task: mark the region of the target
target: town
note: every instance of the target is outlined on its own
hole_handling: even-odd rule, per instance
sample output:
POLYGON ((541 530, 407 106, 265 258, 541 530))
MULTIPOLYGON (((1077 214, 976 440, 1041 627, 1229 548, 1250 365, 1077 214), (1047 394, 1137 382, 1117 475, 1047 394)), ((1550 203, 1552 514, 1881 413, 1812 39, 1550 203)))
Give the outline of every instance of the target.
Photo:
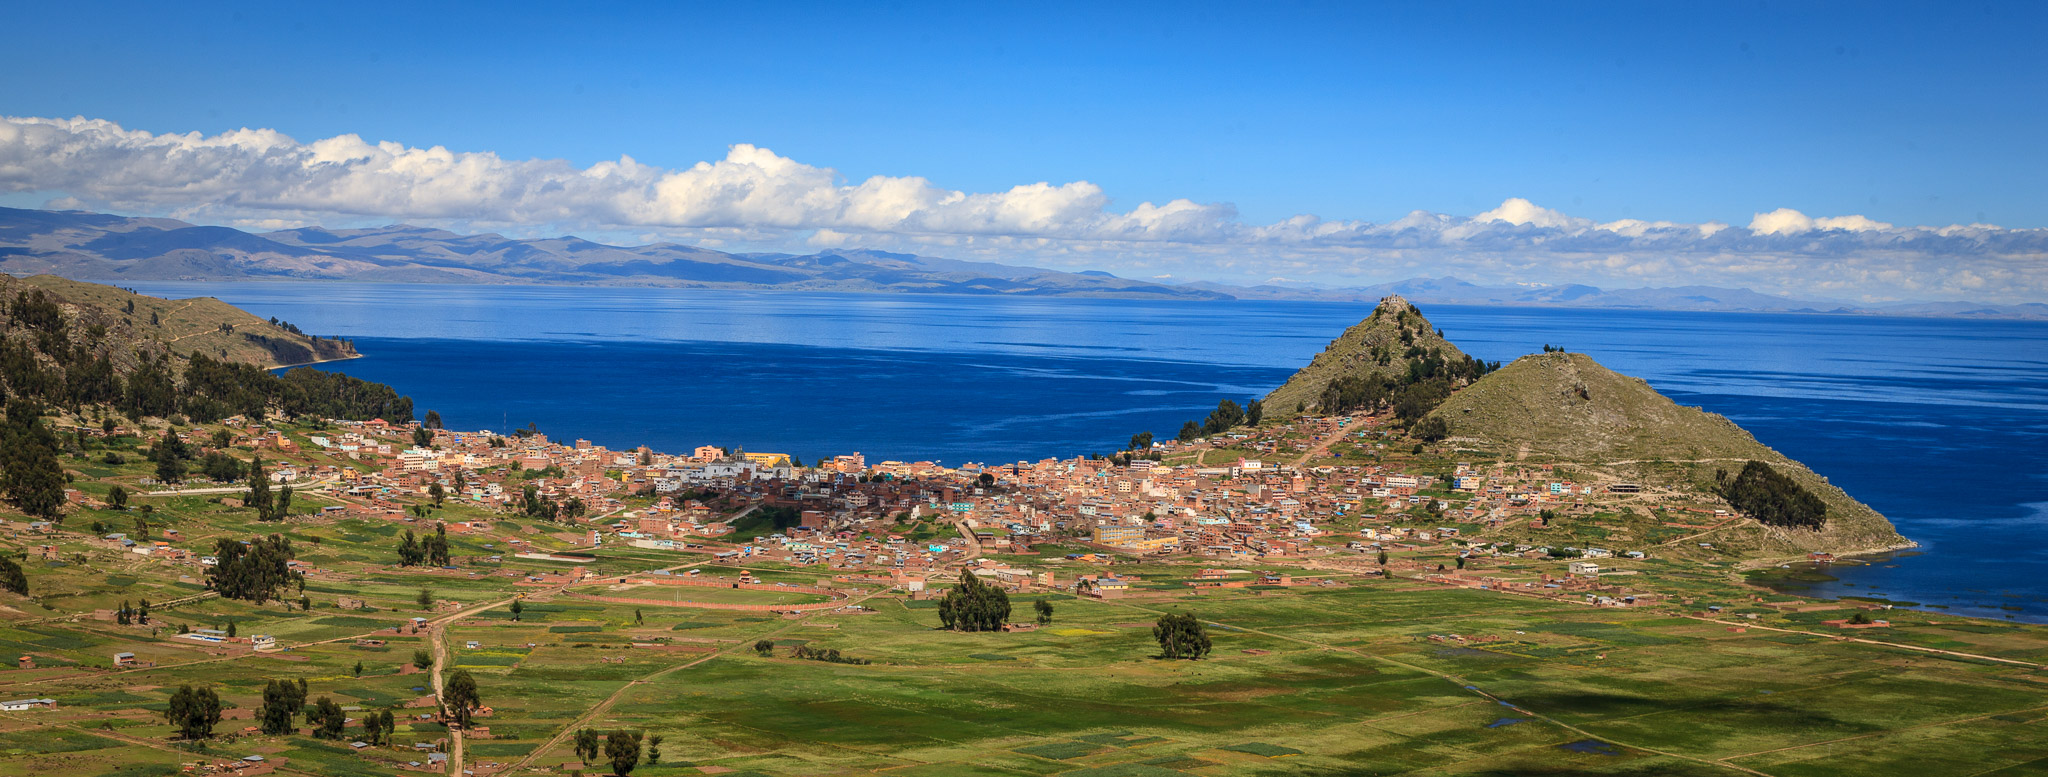
MULTIPOLYGON (((267 459, 272 482, 333 501, 298 520, 369 518, 406 524, 438 524, 422 508, 465 507, 441 529, 459 535, 489 536, 494 514, 545 518, 563 542, 546 551, 513 536, 493 558, 615 545, 706 554, 719 563, 764 563, 836 574, 869 575, 920 592, 928 579, 971 573, 1016 590, 1061 590, 1108 598, 1129 592, 1132 579, 1115 571, 1112 559, 1209 564, 1201 588, 1259 583, 1326 584, 1351 575, 1402 575, 1447 585, 1498 588, 1619 605, 1652 600, 1656 595, 1611 574, 1603 580, 1599 560, 1641 560, 1674 533, 1700 539, 1741 520, 1699 495, 1607 479, 1575 480, 1554 466, 1456 462, 1430 455, 1387 457, 1386 448, 1401 438, 1384 417, 1305 417, 1188 441, 1166 440, 1115 455, 1001 464, 869 461, 854 452, 804 465, 787 454, 701 448, 682 454, 553 441, 543 433, 456 432, 407 422, 327 420, 317 430, 268 427, 238 417, 225 419, 216 435, 185 431, 187 444, 244 446, 267 459), (1043 545, 1072 546, 1069 569, 1017 568, 999 561, 1043 545), (1605 547, 1579 541, 1569 526, 1597 518, 1607 523, 1605 547), (1625 517, 1650 527, 1635 537, 1619 526, 1625 517)), ((99 541, 169 562, 209 563, 204 548, 182 546, 174 528, 152 542, 110 532, 99 541)), ((195 480, 169 487, 145 477, 141 486, 175 494, 233 491, 222 502, 239 507, 240 490, 195 480)), ((1713 546, 1704 541, 1686 543, 1685 552, 1713 546)))

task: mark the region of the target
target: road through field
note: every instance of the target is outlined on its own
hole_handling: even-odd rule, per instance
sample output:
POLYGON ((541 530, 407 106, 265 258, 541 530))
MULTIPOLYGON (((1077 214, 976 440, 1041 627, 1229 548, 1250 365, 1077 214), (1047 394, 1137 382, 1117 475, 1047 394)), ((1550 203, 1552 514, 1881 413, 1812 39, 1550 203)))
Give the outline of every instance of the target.
MULTIPOLYGON (((509 773, 525 769, 536 759, 541 757, 609 709, 630 689, 676 672, 696 666, 725 654, 732 646, 751 646, 751 642, 743 638, 731 646, 719 647, 712 652, 690 661, 661 669, 627 682, 565 726, 548 740, 505 769, 500 773, 509 773)), ((753 635, 754 640, 771 639, 801 624, 812 613, 806 613, 772 629, 753 635)), ((846 603, 848 607, 858 605, 894 589, 883 588, 846 603)))

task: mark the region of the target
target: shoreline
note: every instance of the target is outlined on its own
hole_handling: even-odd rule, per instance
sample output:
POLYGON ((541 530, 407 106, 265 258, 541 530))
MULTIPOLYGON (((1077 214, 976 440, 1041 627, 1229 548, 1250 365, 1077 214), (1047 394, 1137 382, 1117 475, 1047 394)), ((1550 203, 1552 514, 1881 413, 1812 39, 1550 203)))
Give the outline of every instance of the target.
POLYGON ((264 367, 264 371, 273 371, 326 363, 346 361, 363 358, 364 354, 356 353, 348 356, 329 359, 321 359, 305 362, 264 367))
MULTIPOLYGON (((1729 575, 1737 585, 1747 589, 1774 594, 1792 596, 1809 601, 1844 603, 1870 600, 1845 594, 1830 596, 1781 589, 1751 581, 1745 572, 1770 569, 1790 564, 1809 563, 1821 567, 1833 567, 1832 563, 1813 562, 1808 559, 1795 557, 1776 557, 1765 559, 1751 559, 1730 570, 1729 575)), ((1916 601, 1911 604, 1899 604, 1899 600, 1885 598, 1885 604, 1900 609, 1999 624, 2023 624, 2048 627, 2048 619, 2038 615, 2012 614, 2001 616, 1955 612, 1946 606, 1938 606, 1916 601)), ((1872 563, 1871 557, 1923 547, 1917 542, 1909 540, 1900 544, 1835 553, 1835 562, 1849 562, 1849 566, 1866 566, 1872 563)), ((1916 600, 1930 598, 1925 596, 1915 596, 1916 600)))

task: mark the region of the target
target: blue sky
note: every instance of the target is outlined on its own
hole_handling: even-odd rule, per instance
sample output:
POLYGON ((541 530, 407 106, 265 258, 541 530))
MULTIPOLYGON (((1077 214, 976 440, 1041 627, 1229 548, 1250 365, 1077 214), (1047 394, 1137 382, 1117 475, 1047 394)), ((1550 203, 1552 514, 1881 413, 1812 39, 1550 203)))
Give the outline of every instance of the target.
MULTIPOLYGON (((856 183, 874 176, 917 176, 946 191, 999 192, 1021 184, 1085 182, 1101 188, 1110 211, 1179 199, 1233 207, 1239 221, 1266 226, 1300 214, 1387 224, 1418 210, 1469 217, 1519 197, 1580 219, 1742 224, 1777 208, 1911 226, 1987 223, 2009 228, 2048 228, 2048 45, 2048 4, 1709 3, 1319 4, 957 4, 525 5, 355 4, 315 11, 275 4, 42 4, 13 8, 0 51, 0 116, 98 119, 154 134, 272 129, 303 142, 343 135, 515 159, 562 159, 578 169, 624 156, 671 170, 725 157, 733 144, 753 144, 856 183)), ((150 210, 138 201, 80 195, 78 201, 114 210, 150 210)), ((67 189, 14 182, 36 196, 67 189)))

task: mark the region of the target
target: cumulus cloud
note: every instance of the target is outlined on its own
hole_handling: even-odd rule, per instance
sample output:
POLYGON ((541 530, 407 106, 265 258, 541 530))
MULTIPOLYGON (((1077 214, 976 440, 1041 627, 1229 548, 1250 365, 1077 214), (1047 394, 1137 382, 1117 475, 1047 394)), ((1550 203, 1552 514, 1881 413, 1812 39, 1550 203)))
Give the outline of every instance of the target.
POLYGON ((1515 198, 1470 217, 1419 211, 1385 223, 1301 215, 1264 225, 1245 223, 1232 205, 1183 200, 1118 207, 1107 192, 1089 181, 1027 183, 992 192, 953 191, 916 176, 875 176, 858 182, 747 143, 731 146, 724 158, 681 168, 652 167, 626 156, 580 168, 558 159, 506 159, 490 152, 411 147, 346 135, 303 142, 271 130, 245 129, 213 135, 144 132, 95 119, 0 118, 0 191, 52 193, 51 207, 163 215, 253 228, 400 221, 531 234, 568 230, 680 240, 731 247, 812 248, 864 246, 1021 263, 1244 281, 1283 276, 1336 285, 1451 273, 1476 282, 1754 286, 1763 291, 1866 299, 1984 296, 2023 302, 2048 298, 2048 231, 1972 225, 1901 227, 1856 215, 1813 217, 1788 207, 1756 213, 1747 226, 1627 219, 1602 223, 1515 198))
POLYGON ((1834 217, 1812 218, 1801 212, 1790 208, 1780 208, 1771 212, 1756 214, 1749 227, 1750 232, 1761 235, 1781 235, 1796 234, 1820 230, 1837 230, 1849 232, 1875 232, 1895 229, 1894 225, 1873 220, 1861 215, 1853 215, 1834 217))

